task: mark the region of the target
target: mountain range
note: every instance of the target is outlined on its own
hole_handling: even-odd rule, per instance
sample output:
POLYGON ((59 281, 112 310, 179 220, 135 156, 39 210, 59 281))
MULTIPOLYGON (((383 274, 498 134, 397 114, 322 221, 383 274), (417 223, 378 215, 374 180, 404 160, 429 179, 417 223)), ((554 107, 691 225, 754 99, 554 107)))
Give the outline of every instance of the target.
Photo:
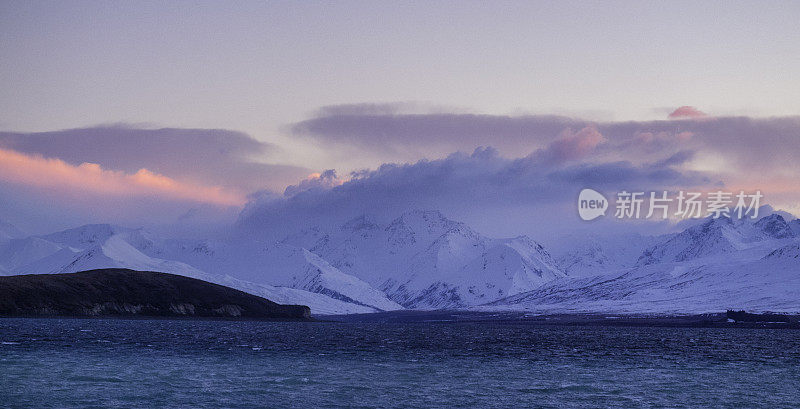
POLYGON ((255 237, 215 240, 162 238, 146 230, 103 224, 89 225, 50 234, 25 237, 12 226, 2 226, 9 234, 0 237, 0 274, 68 273, 103 268, 122 268, 178 274, 232 287, 279 303, 308 305, 314 315, 363 313, 409 309, 519 310, 540 313, 581 312, 661 313, 691 313, 740 309, 789 312, 800 311, 800 240, 800 220, 788 220, 779 214, 770 214, 758 220, 722 218, 701 220, 678 233, 655 237, 621 236, 611 240, 588 236, 555 258, 540 244, 526 236, 498 239, 484 236, 463 223, 451 220, 437 211, 412 210, 384 224, 362 215, 332 229, 314 228, 298 231, 278 241, 266 242, 255 237))
MULTIPOLYGON (((487 310, 519 310, 540 313, 605 312, 614 313, 671 314, 717 312, 732 309, 796 312, 800 309, 800 221, 796 219, 790 222, 778 214, 770 214, 756 221, 748 219, 735 220, 730 218, 705 219, 679 233, 653 238, 654 242, 643 250, 638 258, 616 265, 604 265, 593 272, 562 280, 549 282, 532 291, 499 300, 477 308, 487 310)), ((589 264, 601 265, 608 257, 601 250, 592 254, 589 264)), ((566 258, 573 261, 574 255, 566 258)))

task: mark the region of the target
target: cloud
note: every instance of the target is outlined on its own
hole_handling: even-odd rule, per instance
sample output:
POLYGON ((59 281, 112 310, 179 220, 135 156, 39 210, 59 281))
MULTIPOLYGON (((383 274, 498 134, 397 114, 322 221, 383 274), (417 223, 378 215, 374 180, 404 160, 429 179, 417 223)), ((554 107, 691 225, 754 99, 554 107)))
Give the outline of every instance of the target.
POLYGON ((660 167, 675 166, 683 165, 695 157, 695 152, 690 150, 684 150, 676 153, 668 157, 661 161, 656 162, 655 165, 660 167))
POLYGON ((324 170, 322 173, 314 173, 310 175, 305 179, 295 185, 287 186, 284 192, 284 196, 291 196, 304 191, 320 189, 328 189, 342 184, 346 181, 337 176, 335 169, 324 170))
POLYGON ((590 125, 584 121, 555 116, 503 116, 456 113, 403 113, 391 107, 382 106, 376 107, 370 106, 358 108, 351 105, 322 108, 313 118, 292 125, 289 130, 294 137, 314 140, 328 147, 348 152, 358 151, 386 160, 415 160, 421 157, 439 157, 458 150, 471 150, 484 145, 491 145, 503 152, 531 151, 554 139, 567 128, 580 129, 590 125))
POLYGON ((240 193, 213 186, 182 182, 143 168, 133 173, 103 169, 100 165, 88 162, 75 166, 58 159, 23 154, 12 150, 0 149, 0 181, 71 194, 79 193, 84 194, 122 196, 155 196, 170 200, 182 200, 224 206, 242 206, 245 202, 245 196, 240 193))
POLYGON ((0 148, 12 149, 19 152, 58 158, 69 164, 96 163, 106 168, 134 173, 143 168, 183 180, 199 183, 207 183, 250 191, 266 188, 281 189, 285 186, 308 174, 310 170, 300 167, 262 163, 263 158, 276 155, 280 151, 278 147, 255 139, 241 132, 216 129, 178 129, 174 128, 144 129, 121 125, 34 133, 0 133, 0 148))
MULTIPOLYGON (((250 202, 240 216, 237 226, 242 233, 255 233, 260 237, 277 237, 290 231, 314 225, 330 226, 338 224, 356 215, 367 214, 379 220, 391 218, 408 209, 437 209, 454 218, 466 221, 487 234, 518 234, 524 231, 538 237, 571 227, 579 227, 573 201, 580 189, 588 186, 607 191, 618 189, 669 189, 676 186, 691 186, 712 183, 708 176, 695 172, 683 172, 673 167, 681 158, 640 165, 625 161, 605 163, 552 162, 553 152, 559 152, 555 144, 520 158, 505 158, 492 148, 478 148, 470 155, 459 152, 437 160, 422 160, 412 164, 385 164, 374 170, 352 173, 348 180, 336 186, 328 188, 302 183, 287 189, 292 195, 263 195, 250 202)), ((593 130, 565 134, 563 140, 575 141, 571 146, 581 146, 583 140, 595 141, 599 139, 593 130)))
MULTIPOLYGON (((591 187, 604 192, 697 189, 763 190, 766 201, 779 208, 796 209, 800 200, 800 187, 793 183, 800 171, 800 117, 765 118, 721 117, 699 121, 667 120, 649 121, 591 122, 573 118, 538 116, 503 116, 454 113, 407 113, 391 107, 353 106, 340 109, 324 109, 316 117, 294 125, 295 137, 314 139, 322 145, 347 149, 375 158, 391 158, 375 169, 351 173, 340 186, 324 187, 317 178, 286 189, 286 196, 264 196, 248 204, 237 225, 242 229, 297 225, 332 223, 362 213, 386 217, 413 208, 433 208, 497 234, 542 231, 557 234, 574 219, 574 197, 581 188, 591 187), (436 160, 437 152, 470 151, 474 154, 443 154, 436 160), (486 144, 497 148, 482 148, 486 144)), ((698 110, 680 109, 675 115, 698 115, 698 110)))
POLYGON ((436 158, 445 156, 455 151, 471 151, 480 146, 494 146, 501 154, 515 156, 523 152, 530 152, 551 145, 554 160, 569 160, 591 154, 613 156, 613 152, 622 149, 615 159, 625 159, 624 154, 635 152, 637 158, 643 153, 661 155, 664 149, 679 150, 678 144, 690 142, 694 136, 691 121, 680 121, 616 122, 595 122, 561 116, 529 115, 514 116, 469 114, 456 112, 410 113, 406 107, 387 104, 357 104, 321 108, 313 118, 293 124, 289 130, 295 138, 312 140, 339 156, 339 162, 347 162, 359 157, 358 166, 372 166, 385 162, 411 162, 424 158, 436 158), (594 149, 598 145, 605 145, 600 149, 594 149))
POLYGON ((262 237, 312 224, 336 224, 364 212, 380 219, 414 208, 439 209, 451 217, 469 222, 487 233, 499 235, 526 233, 536 236, 558 233, 567 228, 579 229, 573 201, 581 188, 590 187, 604 192, 669 190, 689 188, 761 189, 775 208, 800 209, 800 187, 795 183, 800 169, 800 117, 764 118, 716 117, 711 120, 681 120, 593 122, 567 117, 474 115, 456 112, 423 112, 402 104, 359 104, 322 108, 315 117, 291 127, 295 138, 306 138, 327 149, 367 160, 366 170, 353 166, 327 170, 284 167, 256 162, 256 158, 276 156, 280 149, 243 134, 224 130, 148 129, 110 127, 31 134, 0 134, 0 149, 12 158, 20 154, 23 165, 0 168, 0 202, 24 215, 28 207, 51 213, 51 221, 83 212, 82 221, 146 220, 206 220, 217 214, 213 208, 247 201, 236 229, 257 231, 262 237))
POLYGON ((557 140, 553 141, 547 148, 541 151, 541 155, 554 162, 564 162, 582 159, 589 155, 600 144, 607 141, 599 131, 593 126, 587 126, 575 133, 570 129, 563 131, 557 140))
MULTIPOLYGON (((554 160, 559 157, 557 145, 550 144, 561 139, 561 158, 565 159, 574 154, 585 159, 612 161, 625 160, 636 162, 653 161, 683 150, 694 150, 696 161, 711 163, 713 157, 724 158, 725 166, 735 167, 737 172, 754 171, 767 173, 800 172, 800 142, 800 117, 759 118, 739 117, 715 117, 711 120, 685 121, 681 120, 592 122, 574 118, 530 115, 512 116, 453 113, 410 113, 383 105, 374 108, 368 104, 324 108, 314 117, 295 124, 290 128, 295 138, 310 139, 332 151, 345 152, 340 161, 345 162, 351 157, 368 158, 362 166, 372 167, 384 162, 413 162, 423 158, 440 158, 456 151, 471 151, 480 146, 494 146, 502 155, 513 156, 551 146, 554 160), (585 129, 597 131, 604 138, 596 143, 589 138, 568 139, 564 135, 585 129), (585 144, 569 145, 572 141, 585 144)), ((675 110, 674 115, 699 115, 699 111, 688 106, 675 110)))
POLYGON ((406 102, 393 102, 391 103, 368 103, 346 104, 323 106, 317 112, 317 116, 336 116, 359 115, 393 115, 414 110, 417 106, 414 104, 406 102))
POLYGON ((681 106, 673 111, 668 115, 668 119, 682 119, 689 118, 691 119, 704 118, 708 117, 708 115, 694 107, 690 106, 681 106))
POLYGON ((638 150, 647 149, 657 153, 676 144, 690 141, 695 134, 691 129, 692 124, 672 121, 618 122, 597 122, 561 116, 541 115, 523 115, 517 116, 487 115, 452 112, 415 113, 402 104, 352 104, 347 105, 323 107, 311 118, 294 124, 288 129, 295 138, 310 139, 330 149, 343 152, 350 157, 355 151, 361 156, 371 157, 381 162, 415 161, 421 158, 438 158, 456 151, 470 151, 480 146, 491 145, 504 155, 517 155, 521 152, 530 152, 560 140, 559 145, 553 145, 554 160, 561 154, 564 161, 574 155, 581 156, 593 151, 596 145, 607 142, 607 149, 612 150, 623 145, 638 145, 638 150))

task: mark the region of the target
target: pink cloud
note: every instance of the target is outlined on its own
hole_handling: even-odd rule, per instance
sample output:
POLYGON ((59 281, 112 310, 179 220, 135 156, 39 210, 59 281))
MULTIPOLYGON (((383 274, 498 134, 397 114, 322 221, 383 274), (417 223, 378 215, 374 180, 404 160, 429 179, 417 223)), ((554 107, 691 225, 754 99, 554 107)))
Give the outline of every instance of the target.
POLYGON ((690 106, 681 106, 668 115, 668 119, 691 119, 704 118, 708 117, 708 115, 694 107, 690 106))
POLYGON ((314 189, 329 189, 340 185, 346 182, 347 179, 339 178, 333 168, 320 173, 313 173, 309 175, 304 179, 295 185, 290 185, 285 188, 284 195, 287 196, 292 196, 303 191, 314 189))
POLYGON ((593 126, 588 126, 575 133, 570 129, 563 130, 558 139, 551 143, 546 149, 552 159, 558 162, 580 159, 592 152, 599 144, 605 142, 606 138, 593 126))
POLYGON ((52 191, 92 193, 100 195, 121 196, 149 196, 162 197, 169 200, 181 200, 225 206, 242 206, 246 201, 245 196, 240 193, 226 190, 220 187, 183 182, 143 169, 133 174, 112 170, 103 169, 99 164, 85 163, 75 166, 58 159, 25 154, 12 150, 0 149, 0 181, 8 182, 52 191))

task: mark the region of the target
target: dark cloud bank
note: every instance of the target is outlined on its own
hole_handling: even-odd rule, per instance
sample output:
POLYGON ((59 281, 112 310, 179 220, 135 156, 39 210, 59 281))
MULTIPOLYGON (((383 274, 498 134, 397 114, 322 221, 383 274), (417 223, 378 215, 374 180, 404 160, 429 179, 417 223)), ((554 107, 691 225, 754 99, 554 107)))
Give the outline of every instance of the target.
POLYGON ((288 189, 286 195, 263 194, 251 201, 240 217, 238 226, 243 231, 273 238, 301 227, 337 225, 356 215, 367 214, 379 220, 388 220, 409 209, 437 209, 454 218, 468 222, 486 233, 499 234, 532 233, 536 236, 565 227, 580 227, 573 201, 580 189, 589 186, 602 190, 613 191, 621 187, 644 190, 708 184, 711 180, 707 176, 694 172, 682 172, 673 168, 682 158, 638 165, 625 161, 602 163, 563 162, 555 165, 546 148, 525 157, 514 159, 502 158, 493 148, 480 148, 471 154, 456 153, 442 159, 402 165, 386 164, 375 170, 355 173, 343 184, 332 187, 333 172, 328 172, 315 181, 308 181, 288 189))
MULTIPOLYGON (((370 214, 379 219, 392 217, 411 208, 440 209, 448 216, 469 222, 488 234, 529 234, 539 238, 572 229, 612 229, 624 224, 607 219, 589 224, 577 220, 575 200, 581 188, 590 187, 612 194, 621 190, 646 191, 723 187, 743 175, 760 172, 766 175, 782 172, 797 173, 800 154, 800 117, 764 118, 695 116, 685 119, 637 122, 591 122, 572 118, 548 116, 502 116, 440 113, 428 114, 398 113, 392 106, 364 105, 323 108, 317 117, 293 125, 294 137, 308 138, 326 146, 342 147, 376 157, 437 157, 438 152, 473 152, 438 155, 445 158, 402 164, 385 164, 374 170, 356 172, 338 181, 333 171, 286 189, 285 195, 265 194, 254 196, 237 223, 241 230, 268 234, 316 224, 336 224, 359 214, 370 214), (725 169, 697 170, 714 157, 724 158, 725 169)), ((648 223, 646 228, 664 227, 664 223, 648 223)))
MULTIPOLYGON (((328 107, 320 110, 317 116, 293 125, 291 130, 295 137, 310 139, 332 148, 346 146, 365 154, 384 158, 399 156, 406 158, 439 157, 455 151, 470 151, 480 146, 494 146, 504 155, 519 156, 540 148, 560 137, 565 130, 577 131, 592 126, 609 141, 602 147, 609 152, 617 151, 621 155, 660 154, 667 150, 688 149, 724 154, 743 167, 765 169, 777 162, 781 166, 796 166, 800 148, 800 117, 763 118, 672 115, 673 118, 692 118, 638 122, 595 122, 559 116, 503 116, 448 113, 420 114, 404 114, 392 105, 359 104, 328 107)), ((682 111, 700 112, 693 107, 681 107, 682 111)))
MULTIPOLYGON (((378 159, 385 163, 377 168, 353 172, 324 171, 317 177, 305 178, 309 170, 253 162, 254 155, 268 156, 279 148, 256 140, 244 134, 225 130, 165 129, 144 130, 126 127, 105 127, 30 134, 0 133, 0 147, 62 159, 71 163, 94 162, 111 169, 133 172, 143 167, 172 177, 196 179, 255 192, 236 222, 236 231, 270 239, 312 225, 336 225, 363 213, 384 220, 411 209, 438 209, 450 217, 467 222, 487 234, 504 235, 527 234, 539 239, 571 230, 628 228, 636 223, 622 223, 606 218, 589 224, 578 220, 575 200, 580 189, 590 187, 612 194, 621 190, 652 191, 725 186, 746 175, 797 175, 800 170, 800 117, 775 118, 719 117, 708 116, 685 119, 641 122, 593 122, 554 116, 500 116, 453 113, 405 113, 396 106, 364 104, 325 108, 316 117, 292 126, 294 137, 310 139, 319 144, 378 159), (697 167, 715 158, 726 164, 726 169, 709 170, 697 167)), ((193 212, 173 205, 169 213, 170 219, 193 212)), ((159 205, 154 201, 145 213, 156 214, 159 205)), ((127 215, 141 214, 119 209, 127 215)), ((642 228, 652 230, 654 222, 642 228)))

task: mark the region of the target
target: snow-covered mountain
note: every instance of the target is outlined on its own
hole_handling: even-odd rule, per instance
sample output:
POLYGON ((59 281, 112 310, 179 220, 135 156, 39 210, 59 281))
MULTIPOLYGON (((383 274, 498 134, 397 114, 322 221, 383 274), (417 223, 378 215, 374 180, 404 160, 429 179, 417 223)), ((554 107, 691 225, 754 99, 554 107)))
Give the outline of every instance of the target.
POLYGON ((779 248, 773 251, 763 258, 769 260, 776 259, 780 259, 790 261, 793 259, 800 259, 800 243, 795 242, 779 248))
POLYGON ((800 312, 800 260, 785 251, 781 256, 749 261, 729 261, 719 260, 713 263, 690 264, 684 263, 651 265, 639 267, 621 273, 555 281, 547 284, 533 291, 504 299, 484 308, 507 310, 523 310, 541 313, 605 312, 616 313, 691 313, 720 312, 729 309, 744 309, 750 311, 771 311, 800 312))
POLYGON ((663 237, 643 252, 635 266, 581 277, 569 277, 549 282, 532 291, 505 298, 479 308, 494 310, 522 310, 540 313, 599 312, 624 313, 695 313, 742 309, 754 311, 800 312, 800 239, 781 215, 773 214, 754 222, 750 220, 708 219, 677 234, 663 237))
MULTIPOLYGON (((761 239, 781 239, 798 237, 798 235, 792 227, 791 223, 787 222, 784 217, 778 214, 773 214, 762 218, 754 224, 755 232, 761 239)), ((794 220, 795 224, 799 226, 797 220, 794 220)))
POLYGON ((4 243, 10 241, 8 240, 15 239, 25 237, 25 234, 19 229, 15 226, 0 219, 0 243, 4 243))
POLYGON ((207 243, 196 242, 190 247, 184 242, 159 239, 140 229, 130 229, 105 224, 84 226, 44 236, 12 240, 0 250, 7 274, 42 273, 65 273, 100 268, 127 268, 141 270, 166 272, 188 276, 232 287, 282 303, 308 305, 315 314, 362 313, 401 308, 367 285, 332 268, 317 257, 303 249, 291 249, 285 246, 267 253, 271 257, 248 257, 247 248, 237 248, 238 254, 226 254, 210 252, 207 243), (268 275, 255 282, 241 279, 241 275, 257 278, 252 272, 255 266, 268 275), (248 274, 228 274, 238 267, 249 267, 248 274), (246 263, 225 263, 237 257, 246 263), (224 270, 215 268, 215 264, 229 267, 224 270), (207 263, 196 263, 205 258, 207 263), (214 268, 207 271, 201 267, 214 268))
POLYGON ((512 239, 498 240, 478 257, 472 260, 458 272, 454 281, 464 289, 460 294, 461 299, 468 305, 484 304, 493 300, 528 291, 550 281, 564 276, 553 259, 543 247, 526 236, 520 236, 512 239))
POLYGON ((13 263, 9 258, 15 257, 13 252, 4 252, 2 247, 8 244, 12 240, 21 238, 25 236, 25 234, 15 226, 0 219, 0 274, 6 273, 8 270, 7 265, 13 263))
POLYGON ((332 233, 313 229, 288 237, 282 242, 306 247, 342 271, 359 278, 382 291, 390 298, 407 308, 429 309, 442 308, 457 308, 489 302, 503 297, 532 289, 545 282, 564 275, 548 253, 539 245, 526 237, 500 240, 488 238, 476 232, 463 223, 447 219, 439 211, 408 211, 384 226, 364 216, 349 221, 332 233))
POLYGON ((753 246, 757 242, 766 240, 794 238, 796 236, 791 227, 781 215, 773 214, 752 223, 750 219, 734 220, 727 217, 711 218, 676 235, 667 238, 662 242, 647 249, 637 261, 637 265, 647 265, 668 262, 679 262, 722 253, 728 253, 746 249, 753 246))
POLYGON ((56 253, 65 247, 38 237, 30 237, 22 239, 13 239, 3 244, 0 244, 0 265, 5 271, 9 272, 19 270, 19 267, 29 264, 56 253))
POLYGON ((789 221, 790 228, 795 235, 795 236, 800 237, 800 219, 795 219, 790 222, 789 221))
POLYGON ((308 250, 283 243, 267 244, 255 241, 240 241, 228 242, 204 240, 200 241, 172 240, 165 240, 157 243, 150 242, 145 244, 144 252, 152 255, 182 262, 210 272, 229 275, 258 284, 266 284, 299 289, 321 294, 350 303, 384 311, 402 309, 400 305, 390 300, 381 292, 355 277, 342 272, 308 250))
POLYGON ((658 238, 636 234, 620 234, 622 235, 606 236, 590 235, 572 239, 573 247, 556 259, 560 267, 568 276, 577 277, 601 274, 616 271, 634 266, 644 250, 658 242, 672 237, 666 236, 658 238))
POLYGON ((533 311, 538 313, 571 312, 676 313, 721 311, 727 308, 800 312, 800 221, 775 212, 758 220, 721 218, 701 220, 680 232, 657 237, 629 236, 588 237, 555 260, 540 244, 525 236, 506 239, 489 238, 435 211, 410 211, 383 223, 361 215, 330 231, 314 228, 291 234, 279 242, 267 243, 252 237, 222 240, 166 239, 144 230, 103 224, 88 225, 47 235, 10 239, 0 244, 0 274, 72 272, 97 268, 115 267, 176 273, 236 288, 280 303, 309 305, 313 314, 348 314, 404 309, 476 309, 533 311))

